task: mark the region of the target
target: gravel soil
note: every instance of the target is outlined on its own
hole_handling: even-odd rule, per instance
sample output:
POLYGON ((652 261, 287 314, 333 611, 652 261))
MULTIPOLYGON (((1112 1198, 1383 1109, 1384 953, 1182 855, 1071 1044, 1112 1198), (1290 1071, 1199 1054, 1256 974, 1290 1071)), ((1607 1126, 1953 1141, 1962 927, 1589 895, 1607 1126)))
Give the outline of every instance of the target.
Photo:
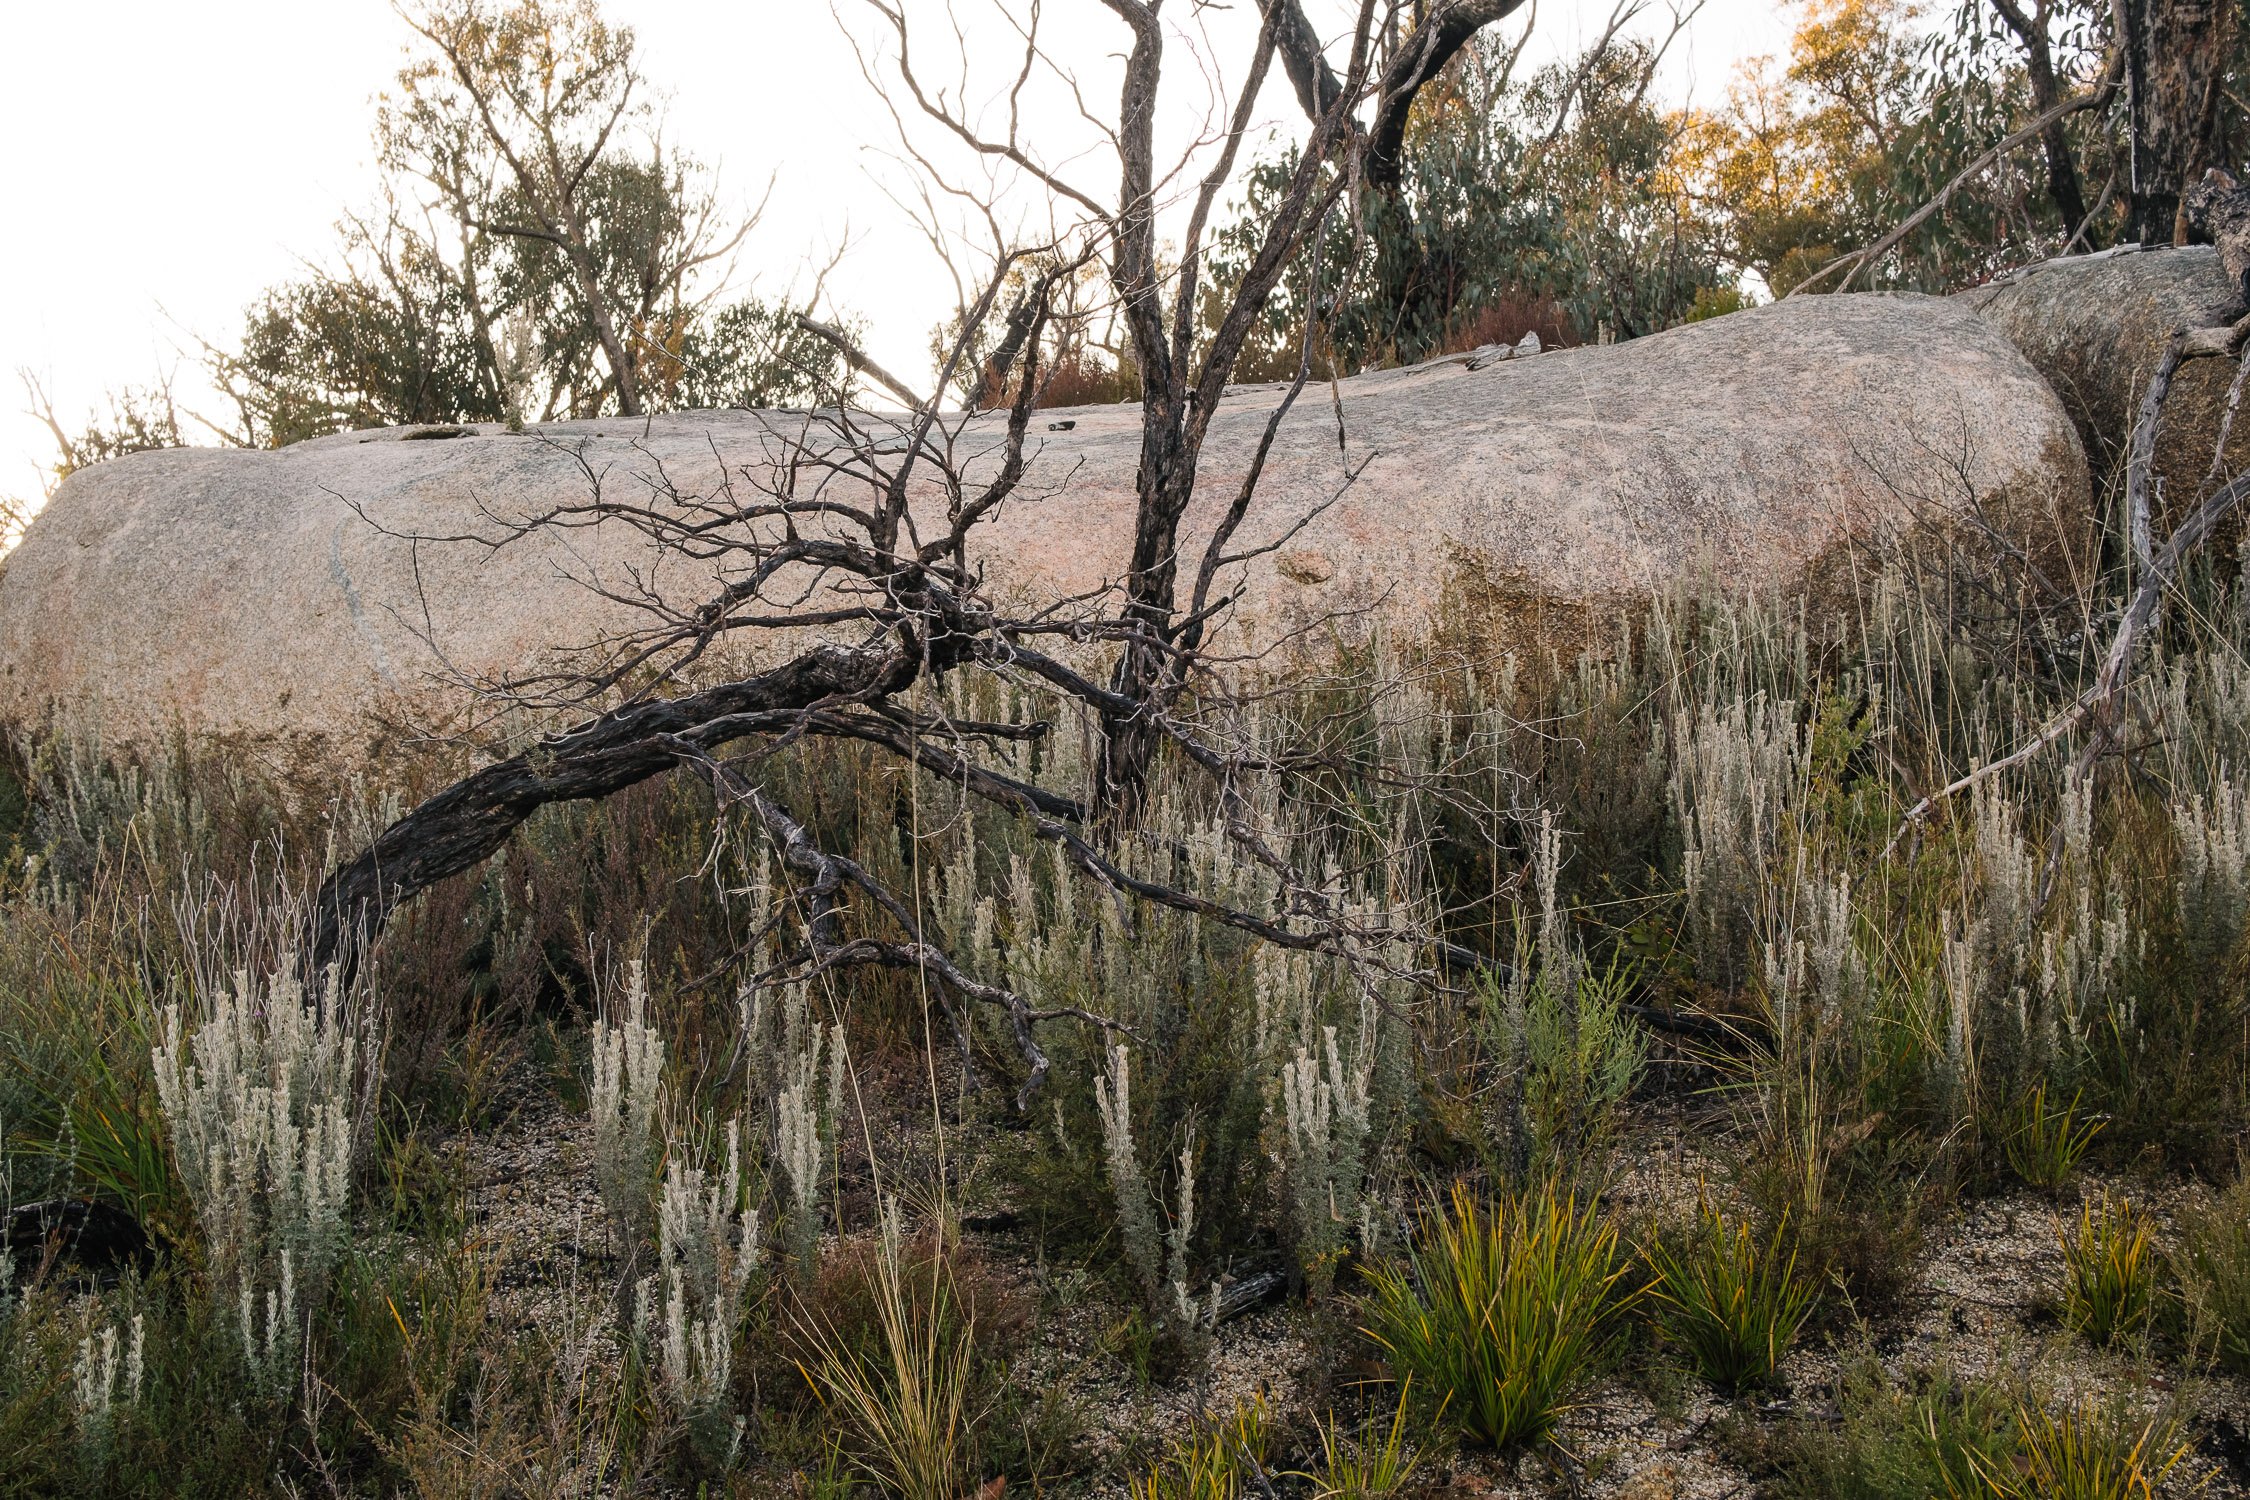
MULTIPOLYGON (((2055 1313, 2061 1263, 2057 1230, 2079 1194, 2126 1193, 2157 1217, 2160 1238, 2201 1188, 2187 1183, 2083 1179, 2060 1201, 2029 1193, 1973 1199, 1929 1226, 1910 1292, 1890 1314, 1859 1320, 1834 1312, 1789 1355, 1778 1382, 1753 1397, 1727 1400, 1648 1349, 1623 1348, 1563 1422, 1553 1446, 1512 1456, 1468 1451, 1428 1453, 1410 1492, 1445 1497, 1589 1496, 1637 1500, 1707 1500, 1769 1493, 1770 1476, 1755 1472, 1762 1438, 1836 1425, 1842 1373, 1871 1358, 1902 1382, 1921 1370, 2024 1380, 2050 1402, 2120 1394, 2149 1410, 2168 1402, 2190 1447, 2170 1490, 2219 1498, 2250 1495, 2250 1385, 2224 1373, 2187 1373, 2173 1357, 2097 1351, 2062 1327, 2055 1313)), ((1303 1457, 1315 1418, 1364 1409, 1381 1375, 1343 1297, 1316 1309, 1285 1297, 1225 1323, 1211 1338, 1202 1374, 1165 1382, 1135 1372, 1119 1287, 1083 1268, 1047 1257, 975 1163, 978 1151, 1006 1149, 1007 1132, 962 1130, 949 1153, 967 1186, 956 1205, 978 1272, 1032 1309, 1008 1354, 1008 1378, 1035 1392, 1068 1387, 1076 1434, 1066 1468, 1037 1494, 1112 1497, 1199 1417, 1261 1396, 1303 1457)), ((492 1257, 493 1315, 505 1328, 542 1330, 593 1379, 616 1356, 615 1289, 621 1265, 595 1188, 587 1123, 551 1097, 525 1096, 501 1126, 465 1139, 470 1232, 492 1257)), ((1683 1117, 1641 1120, 1610 1197, 1626 1224, 1685 1212, 1726 1178, 1708 1126, 1683 1117)), ((910 1118, 885 1119, 875 1153, 903 1174, 922 1176, 934 1155, 910 1118)), ((843 1214, 866 1222, 875 1185, 861 1146, 843 1168, 843 1214)), ((791 1493, 801 1482, 753 1462, 754 1493, 791 1493)))

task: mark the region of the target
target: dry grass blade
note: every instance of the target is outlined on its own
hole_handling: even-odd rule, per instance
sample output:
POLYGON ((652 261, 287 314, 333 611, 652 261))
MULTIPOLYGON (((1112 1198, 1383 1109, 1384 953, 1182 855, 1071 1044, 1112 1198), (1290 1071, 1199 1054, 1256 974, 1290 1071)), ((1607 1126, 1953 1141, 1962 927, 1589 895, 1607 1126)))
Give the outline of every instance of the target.
POLYGON ((973 1346, 971 1314, 953 1298, 949 1268, 943 1254, 931 1254, 924 1264, 909 1264, 893 1209, 888 1212, 875 1267, 876 1312, 881 1347, 872 1357, 845 1345, 830 1328, 809 1326, 806 1333, 816 1357, 802 1372, 826 1405, 846 1423, 859 1444, 854 1459, 877 1483, 908 1500, 956 1500, 973 1459, 975 1418, 968 1401, 973 1346), (929 1276, 926 1299, 909 1285, 909 1277, 929 1276))

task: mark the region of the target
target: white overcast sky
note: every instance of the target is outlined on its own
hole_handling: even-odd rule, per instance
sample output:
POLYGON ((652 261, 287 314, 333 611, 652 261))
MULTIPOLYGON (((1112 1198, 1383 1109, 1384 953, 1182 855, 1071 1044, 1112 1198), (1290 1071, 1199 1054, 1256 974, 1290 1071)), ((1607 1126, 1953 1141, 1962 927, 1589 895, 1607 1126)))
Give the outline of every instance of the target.
MULTIPOLYGON (((68 420, 83 418, 107 389, 176 368, 183 396, 197 393, 193 336, 230 340, 256 292, 328 252, 339 211, 370 200, 372 102, 401 66, 406 31, 387 0, 9 0, 0 10, 6 61, 0 87, 0 202, 11 207, 0 245, 1 493, 33 497, 51 446, 23 402, 14 371, 36 373, 68 420)), ((609 0, 607 14, 638 32, 646 73, 669 92, 667 113, 678 140, 722 170, 722 187, 748 200, 774 178, 769 210, 739 266, 743 281, 777 292, 850 235, 851 250, 830 282, 832 304, 869 320, 874 352, 899 369, 926 370, 927 333, 952 305, 951 284, 879 183, 898 180, 890 121, 862 81, 827 0, 609 0)), ((1786 0, 1709 0, 1671 56, 1662 85, 1669 99, 1715 100, 1740 59, 1783 50, 1792 16, 1786 0)), ((1094 0, 1046 0, 1047 25, 1061 46, 1095 58, 1118 45, 1120 27, 1094 0)), ((1535 57, 1572 53, 1601 29, 1610 4, 1546 0, 1538 15, 1535 57)), ((1270 87, 1262 119, 1284 129, 1293 124, 1294 102, 1270 87)), ((841 0, 841 14, 864 30, 860 6, 841 0)), ((1108 188, 1114 170, 1089 165, 1087 176, 1108 188)))

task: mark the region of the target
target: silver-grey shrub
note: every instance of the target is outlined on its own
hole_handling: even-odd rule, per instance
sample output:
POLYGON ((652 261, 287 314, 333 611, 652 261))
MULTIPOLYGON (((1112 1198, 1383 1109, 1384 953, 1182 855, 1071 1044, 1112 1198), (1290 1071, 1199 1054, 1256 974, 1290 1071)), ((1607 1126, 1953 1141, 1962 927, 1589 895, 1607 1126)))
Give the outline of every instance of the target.
POLYGON ((745 1090, 752 1117, 764 1123, 769 1148, 751 1153, 753 1164, 770 1166, 789 1196, 784 1225, 792 1273, 807 1283, 816 1270, 829 1165, 834 1158, 848 1062, 842 1025, 825 1025, 813 1014, 809 985, 792 980, 771 991, 743 995, 740 1026, 745 1045, 745 1090))
POLYGON ((349 1247, 352 1165, 358 1147, 362 1070, 374 1062, 364 1013, 355 1013, 333 975, 319 1001, 307 996, 291 962, 260 985, 245 971, 206 1004, 192 1029, 178 1000, 166 1006, 151 1061, 177 1164, 203 1231, 214 1297, 231 1312, 251 1379, 268 1396, 284 1396, 296 1383, 306 1316, 323 1298, 331 1271, 349 1247))
POLYGON ((121 1411, 129 1411, 141 1401, 145 1382, 145 1317, 137 1312, 122 1329, 105 1321, 98 1333, 89 1333, 81 1339, 72 1365, 72 1395, 81 1443, 90 1463, 97 1465, 105 1461, 112 1449, 117 1419, 121 1411))
POLYGON ((664 1179, 656 1203, 657 1269, 639 1284, 635 1328, 656 1369, 664 1394, 690 1423, 710 1430, 723 1457, 731 1457, 740 1440, 744 1420, 729 1408, 734 1338, 741 1321, 744 1293, 762 1259, 761 1212, 745 1202, 741 1120, 729 1121, 721 1164, 708 1169, 690 1164, 691 1145, 678 1139, 670 1143, 664 1179))
POLYGON ((2250 909, 2250 797, 2222 771, 2207 797, 2198 791, 2173 801, 2172 813, 2180 851, 2178 894, 2181 934, 2190 959, 2208 975, 2218 970, 2232 955, 2241 938, 2250 909))
POLYGON ((1139 1279, 1151 1311, 1175 1336, 1188 1336, 1209 1326, 1216 1314, 1217 1284, 1213 1282, 1208 1306, 1199 1305, 1190 1282, 1189 1260, 1195 1221, 1194 1139, 1191 1130, 1180 1152, 1176 1205, 1168 1233, 1158 1229, 1153 1191, 1140 1165, 1132 1128, 1131 1071, 1128 1051, 1121 1042, 1110 1049, 1108 1070, 1095 1079, 1096 1106, 1104 1138, 1106 1162, 1127 1257, 1139 1279))
POLYGON ((613 1008, 596 1018, 591 1037, 592 1073, 589 1093, 597 1186, 623 1249, 636 1251, 647 1235, 650 1211, 650 1189, 658 1144, 658 1117, 662 1102, 666 1043, 647 1019, 648 995, 644 965, 637 959, 628 964, 622 1014, 613 1008))
POLYGON ((1809 738, 1798 728, 1795 702, 1770 699, 1761 691, 1746 697, 1700 701, 1675 713, 1672 730, 1674 762, 1670 801, 1682 841, 1688 928, 1702 979, 1717 986, 1737 987, 1750 978, 1759 923, 1770 891, 1788 870, 1809 762, 1809 738))
MULTIPOLYGON (((1257 1055, 1274 1080, 1268 1107, 1271 1148, 1282 1169, 1283 1224, 1307 1286, 1317 1294, 1327 1291, 1345 1251, 1373 1252, 1385 1215, 1377 1204, 1410 1093, 1410 1029, 1415 1012, 1410 985, 1381 978, 1373 966, 1357 967, 1335 957, 1265 947, 1256 954, 1257 1055)), ((1401 969, 1408 954, 1383 955, 1401 969)), ((1360 919, 1375 927, 1374 913, 1360 919)))
POLYGON ((1340 1048, 1336 1026, 1322 1026, 1317 1054, 1301 1043, 1280 1070, 1287 1168, 1300 1266, 1315 1294, 1328 1290, 1349 1229, 1358 1229, 1362 1220, 1377 1035, 1376 1008, 1371 994, 1363 999, 1361 1017, 1348 1052, 1340 1048))

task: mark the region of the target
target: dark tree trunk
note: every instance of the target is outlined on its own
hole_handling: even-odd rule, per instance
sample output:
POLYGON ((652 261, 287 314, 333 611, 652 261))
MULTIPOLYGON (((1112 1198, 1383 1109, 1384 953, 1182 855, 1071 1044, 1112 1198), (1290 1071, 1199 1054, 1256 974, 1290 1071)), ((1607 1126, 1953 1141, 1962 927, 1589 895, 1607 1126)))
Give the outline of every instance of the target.
POLYGON ((686 749, 705 751, 766 725, 765 716, 897 689, 914 675, 918 662, 895 654, 821 647, 771 671, 680 698, 646 702, 604 716, 473 774, 422 804, 390 826, 371 846, 329 876, 316 898, 307 952, 312 975, 335 965, 348 976, 395 910, 415 894, 490 857, 531 814, 552 803, 603 798, 676 767, 686 749))
POLYGON ((1188 431, 1189 418, 1182 403, 1146 398, 1137 529, 1126 584, 1125 616, 1142 631, 1124 644, 1109 687, 1115 699, 1134 705, 1131 711, 1106 712, 1096 779, 1096 802, 1106 817, 1127 827, 1140 819, 1148 783, 1163 736, 1155 717, 1167 710, 1169 691, 1177 686, 1176 663, 1169 650, 1169 633, 1178 606, 1179 522, 1192 495, 1199 443, 1188 431))
POLYGON ((2181 243, 2185 227, 2180 214, 2182 196, 2207 168, 2224 164, 2224 85, 2233 32, 2233 8, 2222 0, 2124 0, 2127 81, 2130 111, 2129 236, 2149 245, 2181 243))
MULTIPOLYGON (((1403 359, 1423 358, 1449 329, 1454 304, 1440 269, 1433 266, 1404 191, 1406 140, 1414 104, 1421 93, 1482 30, 1518 10, 1524 0, 1438 0, 1413 6, 1410 16, 1392 15, 1392 41, 1377 93, 1378 102, 1365 139, 1364 176, 1383 222, 1382 278, 1399 315, 1383 333, 1403 359), (1402 18, 1412 24, 1402 39, 1395 29, 1402 18)), ((1334 103, 1341 86, 1320 52, 1317 32, 1305 15, 1300 0, 1282 0, 1278 11, 1277 44, 1286 73, 1307 116, 1316 120, 1334 103)))
MULTIPOLYGON (((2015 0, 1992 0, 1998 12, 2023 47, 2034 116, 2052 110, 2062 97, 2053 62, 2046 7, 2041 5, 2027 14, 2015 0)), ((2064 122, 2057 118, 2042 132, 2042 144, 2049 180, 2050 197, 2056 207, 2065 236, 2075 233, 2087 218, 2084 193, 2064 122)))

